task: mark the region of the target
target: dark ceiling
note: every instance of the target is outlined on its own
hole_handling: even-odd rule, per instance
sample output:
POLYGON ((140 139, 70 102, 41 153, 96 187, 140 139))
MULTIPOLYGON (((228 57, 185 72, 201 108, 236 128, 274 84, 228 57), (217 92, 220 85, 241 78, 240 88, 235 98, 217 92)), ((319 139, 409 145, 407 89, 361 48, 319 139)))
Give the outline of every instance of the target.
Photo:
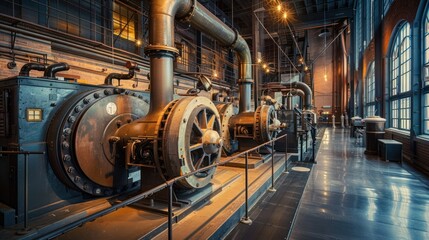
MULTIPOLYGON (((216 6, 216 8, 221 10, 224 19, 238 29, 241 35, 246 38, 251 38, 252 34, 252 19, 255 13, 261 18, 264 26, 270 33, 274 33, 277 42, 287 51, 293 54, 295 46, 299 46, 300 50, 304 49, 306 44, 305 36, 307 30, 322 29, 330 27, 342 26, 343 21, 352 17, 355 0, 289 0, 285 1, 275 0, 199 0, 202 4, 216 6), (287 25, 282 18, 282 14, 285 10, 288 15, 287 25), (281 13, 276 9, 280 2, 282 6, 281 13), (298 39, 298 43, 294 43, 293 38, 298 39)), ((264 37, 269 38, 268 33, 264 37)))

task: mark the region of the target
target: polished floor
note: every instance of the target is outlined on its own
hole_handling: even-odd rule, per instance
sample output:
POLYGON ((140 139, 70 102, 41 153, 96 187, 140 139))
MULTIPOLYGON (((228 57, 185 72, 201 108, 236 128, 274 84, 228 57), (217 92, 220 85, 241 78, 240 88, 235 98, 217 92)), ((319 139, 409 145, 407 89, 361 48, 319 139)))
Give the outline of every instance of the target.
POLYGON ((348 129, 336 129, 328 128, 325 133, 316 159, 317 163, 313 167, 298 208, 296 216, 288 239, 424 239, 429 239, 429 187, 425 183, 425 179, 421 179, 403 168, 399 163, 381 161, 377 156, 364 154, 364 148, 355 143, 355 139, 350 138, 348 129))

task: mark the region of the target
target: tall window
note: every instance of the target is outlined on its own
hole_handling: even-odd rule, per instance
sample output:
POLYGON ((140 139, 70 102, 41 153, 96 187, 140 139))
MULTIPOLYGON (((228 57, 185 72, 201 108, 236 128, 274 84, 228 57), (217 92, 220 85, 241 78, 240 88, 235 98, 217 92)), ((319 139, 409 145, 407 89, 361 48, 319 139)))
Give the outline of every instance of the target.
POLYGON ((359 63, 358 65, 359 61, 362 43, 362 1, 358 1, 357 4, 356 14, 355 19, 355 33, 356 37, 355 48, 355 62, 356 70, 358 69, 359 63))
POLYGON ((114 2, 113 5, 113 25, 114 35, 119 36, 124 39, 126 39, 130 41, 135 41, 136 39, 136 27, 137 16, 136 12, 133 11, 126 7, 121 5, 121 4, 114 2))
POLYGON ((366 0, 365 11, 364 17, 365 21, 365 27, 364 25, 365 31, 365 36, 364 47, 367 47, 370 41, 372 40, 373 36, 374 16, 374 7, 373 9, 374 4, 374 0, 366 0))
POLYGON ((389 88, 391 108, 391 123, 392 127, 404 130, 410 130, 411 118, 411 64, 411 50, 410 25, 407 23, 401 25, 395 37, 391 51, 391 60, 390 65, 391 69, 390 76, 390 83, 389 88))
POLYGON ((384 15, 386 14, 390 7, 390 6, 394 0, 383 0, 383 6, 384 10, 383 8, 384 15))
POLYGON ((429 7, 428 7, 425 14, 423 27, 424 45, 424 65, 423 78, 424 76, 423 83, 423 133, 425 134, 429 134, 429 7))
POLYGON ((374 62, 371 62, 368 71, 366 79, 365 92, 365 115, 368 116, 372 116, 376 115, 375 108, 376 103, 375 98, 375 79, 374 62))
POLYGON ((371 41, 374 36, 374 25, 375 17, 374 4, 374 0, 369 0, 370 7, 369 5, 370 10, 369 25, 367 26, 369 29, 369 37, 368 42, 371 41))

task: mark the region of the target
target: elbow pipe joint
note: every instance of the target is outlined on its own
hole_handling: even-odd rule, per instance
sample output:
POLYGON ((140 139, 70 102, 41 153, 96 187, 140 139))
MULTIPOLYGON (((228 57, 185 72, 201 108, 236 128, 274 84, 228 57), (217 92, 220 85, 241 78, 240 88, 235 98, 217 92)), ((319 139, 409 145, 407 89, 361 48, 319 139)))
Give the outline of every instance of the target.
POLYGON ((70 66, 66 63, 60 62, 62 63, 57 63, 49 65, 45 70, 44 75, 44 77, 51 78, 55 78, 55 74, 58 72, 62 71, 66 71, 70 69, 70 66))
POLYGON ((123 79, 128 80, 126 79, 130 79, 134 77, 136 71, 140 71, 139 67, 136 65, 134 65, 129 62, 128 61, 126 65, 129 70, 128 74, 124 74, 114 73, 109 74, 105 79, 104 85, 112 85, 112 83, 113 79, 117 79, 119 81, 123 79))
POLYGON ((38 63, 28 63, 24 65, 20 68, 19 76, 29 76, 30 71, 33 70, 41 71, 45 71, 46 68, 45 65, 38 63))

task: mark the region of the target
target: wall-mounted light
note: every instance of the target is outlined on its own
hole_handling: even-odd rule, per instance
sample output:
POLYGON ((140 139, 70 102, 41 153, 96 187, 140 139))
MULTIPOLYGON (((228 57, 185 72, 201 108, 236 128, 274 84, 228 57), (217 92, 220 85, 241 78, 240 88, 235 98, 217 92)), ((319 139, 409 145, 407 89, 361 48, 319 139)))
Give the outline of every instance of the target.
POLYGON ((138 46, 141 46, 142 42, 141 40, 136 40, 135 44, 138 46))

